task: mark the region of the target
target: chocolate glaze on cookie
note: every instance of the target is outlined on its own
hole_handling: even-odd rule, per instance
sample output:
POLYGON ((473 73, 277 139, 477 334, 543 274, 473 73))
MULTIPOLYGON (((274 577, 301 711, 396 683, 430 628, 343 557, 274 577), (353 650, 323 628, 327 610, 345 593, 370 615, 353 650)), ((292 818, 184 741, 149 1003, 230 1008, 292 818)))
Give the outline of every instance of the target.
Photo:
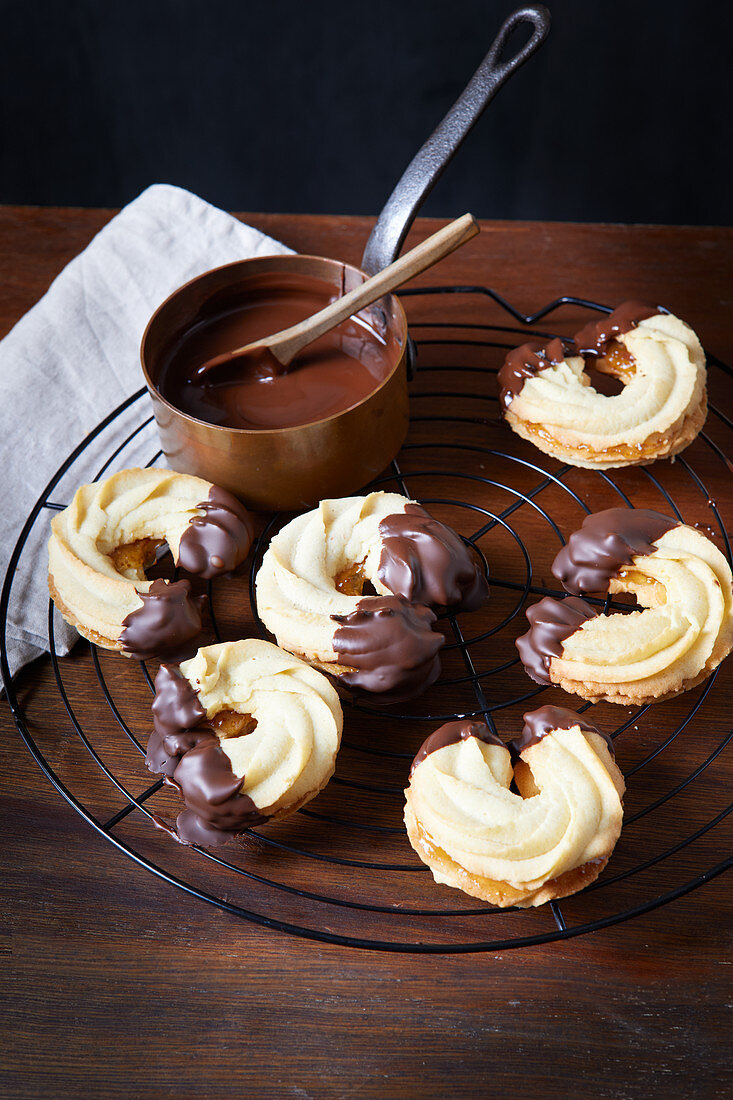
POLYGON ((208 579, 225 572, 231 572, 246 558, 252 543, 254 531, 250 515, 240 502, 230 493, 216 486, 212 486, 207 500, 198 504, 197 508, 204 511, 204 516, 194 516, 180 539, 178 564, 189 572, 208 579))
POLYGON ((198 744, 201 740, 210 738, 213 732, 210 726, 203 724, 197 728, 173 731, 166 733, 154 728, 149 736, 147 745, 146 764, 150 771, 168 777, 172 777, 184 754, 198 744))
POLYGON ((444 724, 427 738, 416 755, 411 766, 410 775, 414 772, 415 768, 431 754, 445 747, 473 737, 488 744, 493 744, 505 747, 500 738, 490 730, 486 723, 480 721, 458 720, 444 724))
POLYGON ((209 725, 203 723, 196 728, 163 734, 154 728, 148 740, 146 763, 150 770, 165 777, 165 781, 182 794, 187 807, 177 817, 175 834, 180 843, 213 846, 222 844, 245 829, 267 820, 250 797, 241 790, 245 778, 236 776, 217 736, 209 725))
POLYGON ((611 313, 596 322, 590 322, 579 331, 573 339, 578 349, 578 355, 598 357, 604 355, 612 340, 636 327, 641 321, 664 311, 660 308, 636 301, 626 301, 611 313))
POLYGON ((507 409, 514 399, 521 391, 526 380, 537 375, 541 370, 560 363, 570 354, 575 354, 574 350, 566 352, 561 338, 555 338, 545 345, 528 342, 510 351, 497 375, 500 389, 500 404, 507 409))
POLYGON ((607 592, 611 579, 624 568, 633 565, 633 556, 652 554, 656 549, 655 542, 667 532, 679 524, 678 520, 648 509, 633 509, 620 507, 605 510, 586 517, 580 529, 573 533, 553 561, 552 572, 568 592, 578 595, 588 592, 607 592))
POLYGON ((488 594, 489 586, 478 559, 454 531, 435 519, 419 505, 408 503, 404 512, 385 517, 378 525, 383 547, 378 568, 379 579, 393 593, 413 603, 424 604, 434 609, 450 608, 455 611, 473 611, 481 606, 488 594))
POLYGON ((194 689, 176 664, 165 663, 160 666, 155 678, 155 696, 152 706, 155 729, 163 735, 194 728, 205 718, 206 713, 194 689))
POLYGON ((156 696, 153 703, 154 727, 148 740, 146 762, 151 771, 165 776, 167 782, 182 794, 187 808, 178 815, 175 835, 182 843, 216 846, 250 826, 267 820, 249 796, 240 790, 245 778, 236 776, 215 732, 206 720, 206 713, 194 689, 175 664, 162 664, 156 676, 155 683, 156 696))
POLYGON ((521 735, 511 741, 509 746, 514 753, 521 754, 523 750, 539 742, 542 738, 556 730, 566 730, 578 726, 582 731, 595 733, 603 737, 613 755, 613 744, 609 736, 595 726, 585 721, 582 716, 569 709, 550 705, 546 705, 523 715, 524 725, 521 735))
POLYGON ((191 597, 189 581, 184 580, 173 582, 155 579, 147 593, 138 593, 142 602, 140 607, 129 613, 123 621, 123 628, 120 638, 123 651, 140 660, 146 660, 156 656, 178 655, 200 634, 202 626, 202 608, 205 597, 191 597))
POLYGON ((222 748, 218 738, 211 731, 208 737, 204 736, 183 755, 173 774, 172 783, 181 791, 187 808, 178 815, 176 826, 181 842, 211 846, 222 844, 248 827, 267 820, 250 797, 241 790, 245 778, 234 775, 229 757, 222 748))
POLYGON ((597 616, 598 612, 585 601, 575 596, 570 596, 562 600, 546 597, 526 610, 526 614, 530 624, 530 631, 516 639, 516 645, 526 672, 537 683, 548 685, 552 682, 549 673, 551 658, 562 656, 564 640, 572 634, 585 622, 597 616))
POLYGON ((399 596, 363 598, 351 614, 330 616, 339 625, 334 634, 333 646, 340 662, 355 669, 338 678, 348 686, 381 695, 383 702, 409 698, 420 693, 438 678, 441 668, 438 652, 446 640, 431 628, 437 617, 427 606, 413 605, 399 596))

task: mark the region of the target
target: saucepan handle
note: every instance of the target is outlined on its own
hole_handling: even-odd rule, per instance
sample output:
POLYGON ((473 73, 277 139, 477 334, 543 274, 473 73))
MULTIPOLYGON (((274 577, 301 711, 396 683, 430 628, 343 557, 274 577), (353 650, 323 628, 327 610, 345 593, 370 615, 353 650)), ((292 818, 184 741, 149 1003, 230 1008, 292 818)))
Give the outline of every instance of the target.
POLYGON ((490 101, 507 80, 530 58, 546 37, 550 26, 550 12, 541 4, 516 9, 505 21, 489 51, 462 94, 427 141, 409 164, 384 207, 368 240, 360 267, 369 275, 375 274, 396 259, 418 210, 473 127, 490 101), (499 60, 510 33, 524 22, 533 26, 531 37, 512 58, 499 60))

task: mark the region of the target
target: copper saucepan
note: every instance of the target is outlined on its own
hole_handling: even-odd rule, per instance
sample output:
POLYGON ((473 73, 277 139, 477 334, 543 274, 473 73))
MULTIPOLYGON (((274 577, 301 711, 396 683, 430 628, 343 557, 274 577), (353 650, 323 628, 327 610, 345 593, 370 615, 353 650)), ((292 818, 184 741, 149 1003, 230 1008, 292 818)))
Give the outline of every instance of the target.
POLYGON ((458 100, 406 169, 378 219, 365 248, 361 270, 332 259, 310 256, 286 255, 248 259, 208 271, 175 291, 155 312, 144 333, 141 348, 142 368, 151 397, 163 451, 172 469, 195 474, 231 490, 254 509, 287 510, 312 506, 321 499, 345 495, 359 489, 377 476, 397 454, 406 436, 409 421, 407 383, 414 367, 414 352, 403 308, 395 295, 388 294, 373 306, 384 325, 386 374, 379 386, 355 406, 318 421, 287 428, 250 429, 213 425, 177 409, 158 390, 164 356, 171 344, 205 318, 212 302, 222 303, 222 295, 244 302, 257 287, 281 273, 311 277, 336 293, 343 293, 395 260, 419 208, 495 93, 541 44, 549 30, 549 13, 542 5, 517 9, 504 23, 492 47, 458 100), (523 22, 532 25, 532 35, 510 60, 498 60, 510 33, 523 22))

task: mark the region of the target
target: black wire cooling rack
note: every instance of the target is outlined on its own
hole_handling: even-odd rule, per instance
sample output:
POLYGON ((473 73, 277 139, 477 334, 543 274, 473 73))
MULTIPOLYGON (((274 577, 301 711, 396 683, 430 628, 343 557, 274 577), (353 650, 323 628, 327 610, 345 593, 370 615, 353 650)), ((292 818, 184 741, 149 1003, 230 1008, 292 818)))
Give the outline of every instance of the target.
MULTIPOLYGON (((707 710, 720 689, 718 669, 701 687, 667 704, 630 708, 597 703, 593 720, 611 732, 628 786, 623 834, 604 876, 580 894, 537 910, 495 909, 435 883, 409 847, 401 821, 403 792, 411 760, 426 734, 442 722, 464 715, 481 716, 504 737, 519 732, 522 712, 551 699, 585 712, 592 705, 531 684, 518 663, 513 639, 526 629, 523 608, 544 595, 560 595, 547 580, 549 562, 585 513, 615 504, 656 507, 703 528, 732 560, 728 533, 707 480, 729 476, 732 421, 713 404, 705 433, 675 462, 600 474, 557 464, 516 438, 499 422, 495 377, 505 350, 529 336, 556 336, 535 326, 550 314, 610 312, 605 306, 567 295, 526 316, 488 287, 442 286, 402 292, 414 312, 425 306, 428 318, 410 320, 419 351, 409 439, 393 466, 374 485, 415 497, 461 532, 489 569, 493 595, 480 613, 444 619, 443 678, 412 706, 382 708, 362 703, 345 705, 345 729, 335 777, 319 798, 284 822, 270 822, 219 851, 180 847, 152 825, 173 817, 180 805, 161 779, 152 783, 143 763, 153 677, 148 667, 80 642, 69 660, 57 656, 54 628, 57 613, 49 602, 48 637, 55 682, 72 730, 48 730, 33 711, 32 695, 22 700, 11 682, 4 648, 15 583, 34 532, 65 504, 54 497, 57 487, 91 479, 75 473, 96 449, 104 458, 95 479, 130 463, 126 456, 150 436, 150 466, 161 460, 144 388, 122 403, 73 450, 35 503, 13 551, 0 600, 3 681, 19 733, 37 764, 64 799, 101 835, 143 868, 191 895, 264 927, 319 941, 382 951, 434 953, 492 952, 560 940, 608 927, 665 905, 705 884, 731 866, 729 816, 731 730, 716 729, 707 710), (509 324, 466 322, 460 313, 482 300, 489 316, 497 306, 509 324), (86 702, 70 701, 71 688, 91 667, 97 690, 86 702), (689 514, 683 516, 675 498, 683 488, 689 514), (690 488, 700 506, 689 515, 690 488), (120 424, 133 425, 119 443, 120 424)), ((211 641, 265 631, 255 611, 254 577, 270 538, 288 516, 273 516, 257 539, 247 577, 207 584, 211 641)), ((733 370, 710 355, 708 368, 729 386, 733 370)))

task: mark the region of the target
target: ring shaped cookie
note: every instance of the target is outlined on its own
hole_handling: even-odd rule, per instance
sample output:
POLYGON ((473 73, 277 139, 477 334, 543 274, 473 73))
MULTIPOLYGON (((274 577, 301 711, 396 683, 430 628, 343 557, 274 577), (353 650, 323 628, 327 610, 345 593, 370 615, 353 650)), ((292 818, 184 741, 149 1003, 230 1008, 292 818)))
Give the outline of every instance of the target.
POLYGON ((551 571, 573 595, 561 601, 547 597, 526 611, 531 630, 517 640, 517 647, 529 677, 540 683, 553 683, 583 698, 633 705, 672 697, 702 682, 733 648, 733 593, 731 571, 726 559, 706 536, 674 519, 649 510, 618 508, 590 515, 555 558, 551 571), (614 593, 633 592, 641 609, 626 613, 616 610, 606 615, 579 596, 583 593, 614 593))
POLYGON ((498 906, 533 906, 574 893, 599 877, 621 832, 624 780, 614 761, 607 738, 573 712, 555 707, 545 707, 525 715, 523 734, 508 748, 480 722, 453 722, 442 727, 426 741, 413 763, 406 795, 405 821, 410 843, 438 881, 498 906), (513 779, 519 794, 509 789, 513 779))
POLYGON ((148 765, 154 772, 163 773, 181 791, 187 808, 177 818, 176 833, 179 841, 214 847, 252 825, 291 814, 321 791, 333 773, 342 730, 342 713, 337 694, 327 678, 302 661, 264 641, 253 639, 206 646, 180 665, 162 664, 155 679, 154 728, 148 743, 148 765))
POLYGON ((200 600, 191 597, 189 581, 146 580, 144 569, 154 561, 157 547, 167 542, 175 564, 206 579, 234 569, 247 557, 253 536, 252 519, 233 495, 197 477, 156 469, 126 469, 101 481, 79 487, 70 505, 53 518, 49 547, 49 590, 63 617, 94 644, 142 659, 174 651, 198 635, 201 628, 200 600))
POLYGON ((398 494, 378 492, 363 496, 322 501, 317 508, 293 520, 274 537, 265 555, 256 582, 258 612, 279 645, 334 675, 350 687, 405 698, 418 693, 436 679, 441 669, 437 655, 444 638, 432 629, 436 609, 473 610, 484 601, 489 588, 479 562, 454 531, 435 520, 420 505, 398 494))
POLYGON ((500 399, 504 416, 511 428, 545 453, 575 466, 601 469, 648 463, 678 453, 689 445, 703 427, 707 412, 705 356, 695 332, 675 315, 629 301, 608 317, 585 328, 566 347, 559 338, 544 346, 525 344, 510 353, 499 373, 500 399), (620 393, 602 393, 598 375, 613 376, 624 383, 620 393), (594 381, 587 368, 595 367, 594 381))

